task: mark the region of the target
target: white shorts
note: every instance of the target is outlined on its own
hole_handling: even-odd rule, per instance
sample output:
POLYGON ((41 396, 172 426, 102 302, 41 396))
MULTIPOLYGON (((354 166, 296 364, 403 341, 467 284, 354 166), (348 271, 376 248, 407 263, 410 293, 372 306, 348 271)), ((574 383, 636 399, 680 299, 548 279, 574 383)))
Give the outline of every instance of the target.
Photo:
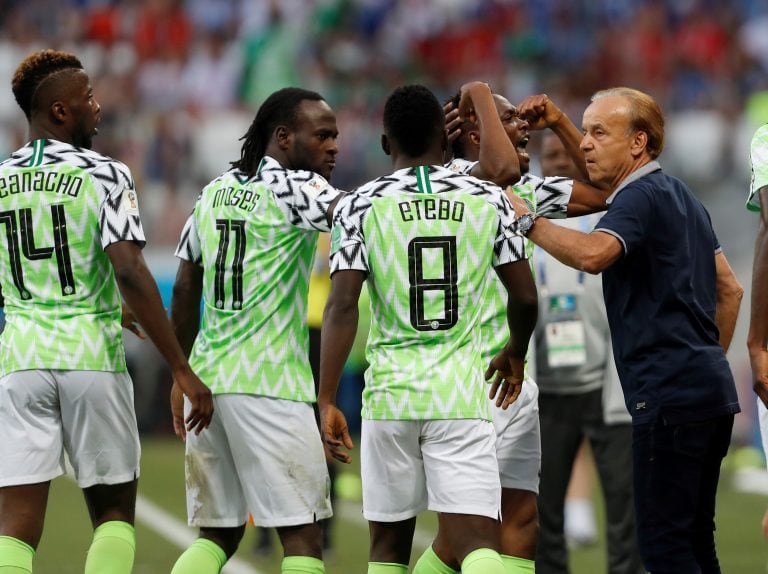
POLYGON ((140 445, 134 408, 132 380, 126 372, 41 370, 24 370, 0 377, 0 487, 45 482, 65 473, 64 452, 68 455, 80 487, 85 488, 98 484, 119 484, 135 480, 139 474, 140 445))
POLYGON ((520 396, 507 410, 496 407, 494 402, 492 409, 493 423, 497 438, 496 447, 502 488, 525 490, 538 494, 541 463, 541 444, 538 399, 539 391, 534 381, 529 378, 524 381, 520 396))
MULTIPOLYGON (((324 451, 311 405, 307 403, 246 394, 214 395, 215 412, 210 426, 198 435, 187 434, 185 463, 188 522, 190 526, 207 527, 233 527, 245 524, 249 510, 257 526, 278 527, 308 524, 331 516, 330 483, 324 451)), ((189 401, 185 399, 185 414, 191 407, 189 401)))
POLYGON ((380 522, 395 522, 412 518, 426 509, 439 512, 486 516, 495 519, 499 517, 501 493, 493 427, 488 421, 471 419, 420 421, 402 420, 364 420, 362 422, 361 445, 361 471, 363 491, 363 515, 368 520, 380 522))

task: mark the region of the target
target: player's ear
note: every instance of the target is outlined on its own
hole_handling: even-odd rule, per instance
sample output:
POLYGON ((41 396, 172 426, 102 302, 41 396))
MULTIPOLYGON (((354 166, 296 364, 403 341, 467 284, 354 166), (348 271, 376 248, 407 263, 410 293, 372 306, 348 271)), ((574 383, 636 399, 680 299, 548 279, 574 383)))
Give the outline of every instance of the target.
POLYGON ((382 134, 381 137, 381 145, 382 149, 387 156, 391 155, 391 153, 390 144, 386 134, 382 134))
POLYGON ((52 103, 49 108, 51 117, 56 123, 61 124, 65 123, 69 115, 69 111, 66 105, 61 101, 57 100, 52 103))
POLYGON ((280 125, 275 128, 274 137, 279 146, 281 150, 286 150, 290 147, 292 139, 292 133, 286 126, 280 125))
POLYGON ((478 146, 480 145, 480 132, 477 130, 471 130, 467 132, 467 137, 471 144, 478 146))

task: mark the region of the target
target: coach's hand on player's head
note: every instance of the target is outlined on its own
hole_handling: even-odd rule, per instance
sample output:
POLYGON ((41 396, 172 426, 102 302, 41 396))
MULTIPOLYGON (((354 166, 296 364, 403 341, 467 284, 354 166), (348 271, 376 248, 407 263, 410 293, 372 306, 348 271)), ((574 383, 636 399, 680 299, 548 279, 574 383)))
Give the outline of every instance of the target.
POLYGON ((173 375, 174 381, 189 400, 191 404, 191 410, 184 423, 186 431, 198 434, 210 424, 213 415, 214 409, 211 391, 197 376, 191 369, 187 368, 186 369, 173 375))
POLYGON ((496 406, 506 409, 517 399, 521 391, 524 377, 524 359, 511 356, 506 348, 492 359, 485 374, 486 381, 493 379, 489 393, 489 399, 496 399, 496 406))
POLYGON ((333 458, 347 464, 351 463, 351 457, 348 452, 342 450, 342 446, 349 450, 354 447, 353 442, 349 433, 347 422, 343 413, 334 404, 327 404, 320 407, 320 417, 321 433, 323 441, 327 446, 333 458))

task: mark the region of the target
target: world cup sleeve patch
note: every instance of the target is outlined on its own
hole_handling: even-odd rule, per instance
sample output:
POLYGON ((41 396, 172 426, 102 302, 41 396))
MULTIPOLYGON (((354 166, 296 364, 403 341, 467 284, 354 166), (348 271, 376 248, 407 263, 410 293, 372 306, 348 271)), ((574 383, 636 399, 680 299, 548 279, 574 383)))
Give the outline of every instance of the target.
POLYGON ((331 242, 330 253, 334 254, 339 251, 341 245, 341 241, 342 229, 340 224, 338 224, 333 227, 331 234, 331 242))
POLYGON ((139 215, 138 201, 138 197, 135 190, 127 190, 123 195, 123 208, 126 213, 133 215, 139 215))
POLYGON ((326 188, 328 184, 324 179, 319 177, 315 177, 302 185, 301 190, 309 196, 314 199, 321 192, 326 188))

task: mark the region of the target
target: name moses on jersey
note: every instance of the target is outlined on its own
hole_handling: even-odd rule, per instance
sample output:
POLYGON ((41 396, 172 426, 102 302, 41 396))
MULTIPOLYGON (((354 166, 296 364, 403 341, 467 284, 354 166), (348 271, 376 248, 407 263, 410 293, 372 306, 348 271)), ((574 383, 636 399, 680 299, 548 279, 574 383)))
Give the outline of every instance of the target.
POLYGON ((0 178, 0 198, 20 193, 39 192, 43 191, 60 195, 68 195, 72 197, 77 197, 82 186, 82 178, 65 172, 49 171, 37 171, 17 173, 0 178))
POLYGON ((237 207, 248 212, 252 212, 255 207, 255 203, 260 197, 260 193, 263 189, 253 191, 248 189, 244 189, 232 187, 227 187, 216 191, 213 203, 214 208, 226 205, 237 207))

